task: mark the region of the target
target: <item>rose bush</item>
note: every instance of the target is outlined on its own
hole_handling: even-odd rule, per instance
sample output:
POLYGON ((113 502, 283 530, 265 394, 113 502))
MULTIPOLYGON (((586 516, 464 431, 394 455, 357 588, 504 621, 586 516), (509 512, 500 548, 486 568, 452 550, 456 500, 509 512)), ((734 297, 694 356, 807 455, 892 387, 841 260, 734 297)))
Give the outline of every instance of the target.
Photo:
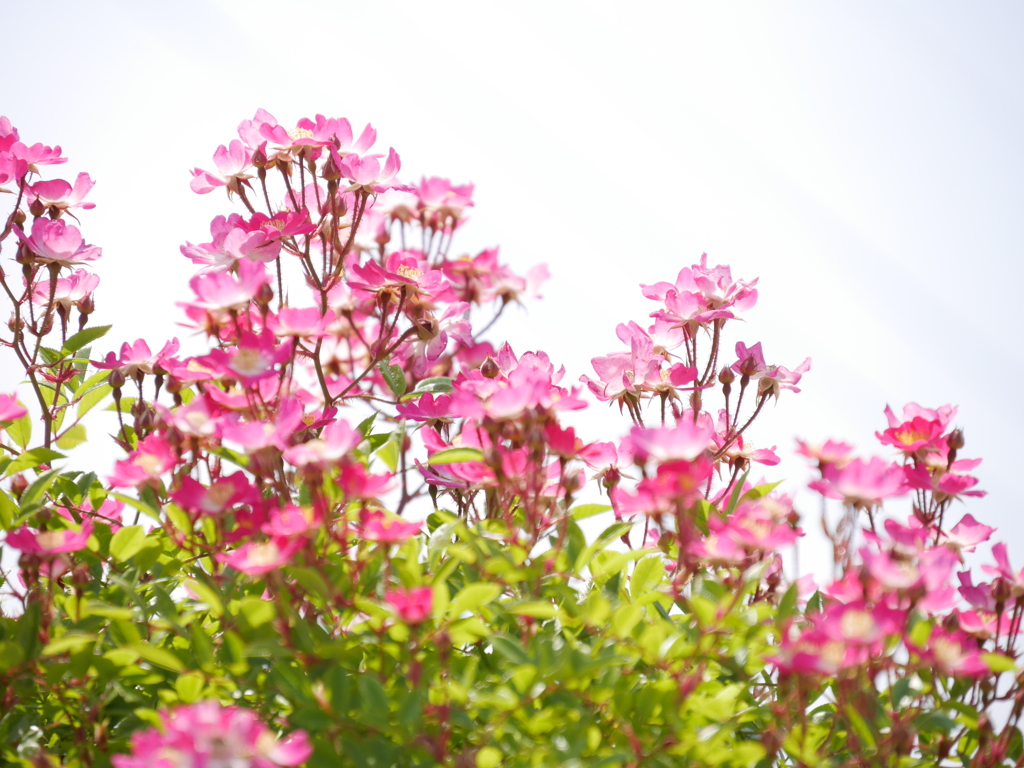
POLYGON ((90 348, 111 329, 92 324, 101 248, 86 243, 77 223, 93 180, 43 178, 65 159, 60 148, 26 143, 6 118, 0 119, 0 185, 13 202, 0 237, 8 257, 0 282, 12 313, 1 340, 26 377, 21 392, 0 395, 4 604, 0 625, 0 757, 22 766, 520 766, 1021 765, 1024 698, 1018 651, 1024 580, 1001 543, 977 573, 963 559, 994 531, 954 505, 979 494, 953 407, 886 409, 880 456, 859 454, 847 443, 798 444, 820 475, 809 487, 841 510, 837 523, 825 527, 834 549, 834 579, 787 578, 783 556, 804 533, 790 497, 758 479, 779 455, 750 443, 749 429, 767 404, 794 394, 811 364, 771 365, 760 342, 726 340, 758 297, 755 285, 702 258, 668 282, 640 286, 652 309, 649 321, 619 324, 620 349, 598 357, 577 385, 542 351, 519 351, 483 338, 508 304, 536 295, 547 270, 512 271, 494 249, 462 256, 452 243, 473 204, 473 187, 433 177, 402 184, 399 154, 375 150, 376 132, 321 115, 288 128, 260 109, 191 181, 196 194, 225 190, 236 211, 212 220, 209 242, 181 246, 198 270, 182 313, 207 350, 186 356, 175 339, 154 347, 139 339, 101 357, 90 348), (105 476, 74 469, 63 452, 87 441, 85 416, 103 406, 117 414, 112 438, 124 453, 105 476), (619 406, 629 431, 605 441, 584 440, 565 419, 591 397, 619 406))

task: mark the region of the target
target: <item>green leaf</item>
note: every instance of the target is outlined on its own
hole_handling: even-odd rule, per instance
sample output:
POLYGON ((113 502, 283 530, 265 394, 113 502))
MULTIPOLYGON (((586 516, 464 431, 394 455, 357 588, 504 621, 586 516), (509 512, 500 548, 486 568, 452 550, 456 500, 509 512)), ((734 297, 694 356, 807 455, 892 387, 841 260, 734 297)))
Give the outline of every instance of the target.
POLYGON ((602 532, 595 541, 586 547, 578 556, 574 565, 574 572, 579 575, 585 567, 586 567, 597 552, 605 548, 610 543, 631 530, 633 526, 633 522, 619 522, 611 525, 602 532))
POLYGON ((749 490, 743 495, 742 499, 754 501, 766 496, 773 490, 780 485, 783 481, 765 484, 753 488, 749 490))
POLYGON ((57 655, 71 651, 76 651, 96 642, 97 636, 94 634, 84 634, 72 633, 63 636, 52 641, 45 646, 42 651, 42 655, 47 656, 57 655))
POLYGON ((8 466, 6 471, 5 476, 10 476, 26 470, 34 468, 42 464, 51 462, 53 460, 65 458, 64 454, 42 447, 38 447, 24 452, 8 466))
POLYGON ((19 512, 17 505, 5 491, 0 490, 0 528, 7 530, 11 529, 15 518, 19 512))
POLYGON ((404 400, 410 400, 427 393, 437 394, 450 392, 453 390, 452 379, 445 377, 431 377, 419 381, 413 391, 405 394, 402 398, 404 400))
POLYGON ((448 612, 450 618, 457 618, 465 611, 472 611, 493 600, 501 594, 503 588, 497 584, 487 583, 475 583, 467 586, 458 592, 451 602, 448 612))
POLYGON ((612 506, 603 504, 583 504, 575 507, 570 510, 570 516, 577 521, 589 518, 596 515, 612 510, 612 506))
POLYGON ((85 427, 80 424, 75 424, 67 429, 56 441, 56 445, 60 448, 66 450, 71 449, 87 441, 87 435, 85 427))
POLYGON ((73 335, 64 343, 61 356, 65 356, 74 353, 83 347, 104 336, 113 327, 111 325, 87 328, 73 335))
POLYGON ((996 653, 982 653, 981 658, 989 667, 993 673, 1007 672, 1016 670, 1015 662, 1010 658, 1002 654, 996 653))
POLYGON ((378 450, 376 455, 384 462, 391 472, 396 472, 404 441, 405 433, 403 428, 399 428, 394 431, 389 438, 378 450))
POLYGON ((407 383, 403 369, 399 366, 390 365, 388 361, 383 361, 377 365, 389 388, 396 397, 400 398, 405 394, 407 383))
POLYGON ((76 413, 78 419, 83 418, 90 410, 104 402, 113 391, 109 384, 103 383, 86 392, 78 401, 76 413))
POLYGON ((548 601, 529 601, 513 606, 508 609, 511 613, 518 615, 523 615, 541 619, 551 619, 558 615, 559 610, 557 606, 548 601))
MULTIPOLYGON (((31 440, 32 432, 32 427, 31 414, 27 411, 24 416, 13 421, 6 429, 7 432, 18 446, 24 451, 31 440)), ((24 407, 20 400, 17 404, 24 407)))
POLYGON ((483 453, 479 449, 468 447, 457 447, 439 451, 429 458, 427 462, 428 465, 440 465, 483 461, 484 457, 483 453))
POLYGON ((949 733, 957 724, 947 715, 940 711, 931 711, 920 714, 916 717, 913 722, 914 729, 922 733, 926 733, 939 731, 945 733, 949 733))
POLYGON ((21 663, 25 659, 25 654, 20 644, 9 641, 0 641, 0 671, 5 671, 14 667, 21 663))
POLYGON ((176 678, 174 686, 180 700, 184 703, 189 704, 193 703, 199 699, 205 684, 204 677, 198 672, 190 672, 176 678))
POLYGON ((109 549, 110 555, 118 562, 125 562, 139 552, 145 545, 145 539, 146 535, 144 530, 140 525, 122 527, 114 534, 110 542, 109 549))
POLYGON ((183 585, 197 595, 201 602, 205 603, 210 614, 216 618, 222 617, 224 609, 222 600, 220 596, 212 587, 201 581, 195 580, 186 580, 183 585))
POLYGON ((650 556, 644 558, 637 563, 630 578, 630 593, 634 600, 658 586, 664 578, 665 569, 661 556, 650 556))
POLYGON ((173 672, 183 672, 185 667, 179 658, 173 653, 167 649, 150 645, 143 643, 135 643, 124 646, 126 649, 135 653, 142 659, 149 663, 173 672))
POLYGON ((743 488, 749 474, 748 469, 739 479, 735 484, 731 493, 728 505, 724 515, 728 517, 732 515, 736 508, 743 493, 743 488))
POLYGON ((253 629, 267 623, 273 619, 275 614, 275 604, 257 597, 246 597, 240 603, 239 608, 239 612, 253 629))

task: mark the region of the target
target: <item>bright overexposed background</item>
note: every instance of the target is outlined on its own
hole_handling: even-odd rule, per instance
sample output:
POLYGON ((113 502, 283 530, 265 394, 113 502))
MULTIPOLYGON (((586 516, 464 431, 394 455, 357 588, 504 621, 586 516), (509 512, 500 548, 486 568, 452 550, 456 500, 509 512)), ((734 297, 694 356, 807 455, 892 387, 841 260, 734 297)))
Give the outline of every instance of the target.
MULTIPOLYGON (((575 379, 589 371, 589 358, 617 349, 616 323, 644 319, 655 306, 640 296, 637 284, 672 278, 704 252, 742 277, 760 276, 761 301, 730 340, 763 341, 769 362, 794 367, 806 356, 814 358, 801 395, 784 394, 753 436, 788 457, 773 477, 788 477, 793 488, 809 478, 802 462, 792 460, 793 438, 848 437, 869 452, 885 405, 958 403, 968 443, 961 455, 986 457, 978 473, 990 496, 966 507, 1014 543, 1024 532, 1013 488, 1023 416, 1014 400, 1024 373, 1021 288, 1024 193, 1024 50, 1019 43, 1024 7, 1010 2, 708 3, 488 2, 379 2, 224 0, 54 2, 8 2, 4 11, 6 76, 0 82, 0 107, 27 140, 61 144, 72 161, 49 174, 92 173, 96 209, 82 215, 85 238, 104 248, 96 323, 116 323, 110 342, 145 337, 154 345, 179 332, 174 302, 186 299, 193 266, 177 252, 182 241, 208 241, 208 220, 231 209, 222 195, 195 196, 188 188, 191 167, 212 168, 211 155, 260 106, 287 124, 317 113, 375 124, 382 144, 401 153, 404 179, 437 174, 478 185, 472 220, 456 244, 469 250, 500 243, 503 258, 521 269, 545 261, 553 272, 543 300, 513 314, 502 329, 518 351, 543 347, 575 379)), ((584 424, 591 440, 627 428, 618 415, 597 404, 584 424)), ((8 392, 18 374, 5 359, 2 380, 8 392)), ((819 510, 806 501, 811 527, 819 510)))

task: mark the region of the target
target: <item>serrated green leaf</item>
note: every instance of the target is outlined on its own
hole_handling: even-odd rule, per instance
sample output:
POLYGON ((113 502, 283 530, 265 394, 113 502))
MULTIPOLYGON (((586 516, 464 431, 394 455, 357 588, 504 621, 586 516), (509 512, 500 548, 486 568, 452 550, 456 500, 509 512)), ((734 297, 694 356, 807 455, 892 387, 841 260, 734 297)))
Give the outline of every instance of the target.
POLYGON ((483 453, 479 449, 468 447, 457 447, 439 451, 429 458, 427 462, 428 465, 441 465, 483 461, 484 457, 483 453))
POLYGON ((62 351, 62 356, 71 354, 77 351, 83 347, 104 336, 112 327, 112 325, 98 326, 84 329, 73 335, 64 343, 62 351))
POLYGON ((389 388, 396 398, 400 398, 405 394, 407 384, 404 372, 400 366, 390 365, 388 361, 381 361, 377 366, 389 388))
POLYGON ((654 555, 642 558, 636 565, 630 578, 630 593, 634 600, 657 587, 664 580, 665 567, 661 556, 654 555))
POLYGON ((78 419, 82 418, 95 407, 99 405, 109 397, 113 391, 109 384, 102 383, 83 394, 77 404, 76 414, 78 419))

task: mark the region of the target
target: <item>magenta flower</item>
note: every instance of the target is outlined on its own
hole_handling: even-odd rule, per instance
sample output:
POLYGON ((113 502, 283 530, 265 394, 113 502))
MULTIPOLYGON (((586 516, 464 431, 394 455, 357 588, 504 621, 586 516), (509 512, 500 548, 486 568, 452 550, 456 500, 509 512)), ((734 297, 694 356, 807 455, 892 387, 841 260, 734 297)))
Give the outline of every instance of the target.
POLYGON ((856 459, 842 467, 832 464, 822 467, 822 480, 809 483, 809 487, 830 498, 841 499, 846 503, 859 507, 872 507, 880 505, 884 499, 904 495, 908 492, 903 467, 894 463, 888 463, 876 456, 866 462, 862 459, 856 459))
POLYGON ((54 263, 64 266, 74 266, 101 258, 101 248, 85 244, 80 232, 77 227, 68 224, 63 220, 52 221, 45 217, 36 219, 33 223, 31 236, 26 236, 20 228, 15 227, 15 232, 29 250, 38 257, 40 263, 54 263))
POLYGON ((50 557, 58 554, 79 551, 85 548, 93 529, 92 521, 85 519, 82 523, 80 530, 64 529, 41 531, 36 531, 26 526, 22 527, 15 531, 8 533, 4 544, 25 553, 31 553, 46 557, 50 557))
POLYGON ((0 424, 7 424, 18 419, 22 418, 27 414, 27 410, 18 403, 15 395, 0 394, 0 424))
POLYGON ((213 155, 213 159, 219 174, 213 174, 207 171, 197 168, 192 171, 193 179, 190 185, 192 190, 199 194, 206 194, 219 187, 226 186, 229 193, 237 193, 240 189, 240 185, 252 177, 244 172, 251 167, 251 152, 238 140, 233 140, 227 147, 220 145, 213 155))
POLYGON ((360 190, 370 193, 380 193, 396 185, 389 183, 397 174, 401 167, 400 157, 391 147, 383 169, 376 156, 370 155, 361 156, 353 152, 346 155, 343 159, 338 155, 337 151, 332 149, 332 155, 336 164, 343 174, 351 183, 345 192, 354 192, 360 190))
POLYGON ((993 673, 981 656, 977 641, 963 632, 947 632, 941 627, 934 627, 925 649, 918 649, 923 660, 930 662, 933 667, 943 673, 954 676, 977 677, 989 676, 993 673))
POLYGON ((236 472, 231 475, 216 479, 206 486, 187 476, 183 478, 180 489, 170 494, 171 499, 184 509, 196 514, 216 516, 242 504, 253 504, 259 501, 260 497, 258 490, 253 487, 242 472, 236 472))
POLYGON ((197 362, 211 370, 216 375, 237 380, 247 387, 264 378, 275 376, 279 373, 278 366, 291 358, 294 342, 290 339, 278 345, 276 337, 271 332, 267 331, 259 335, 247 332, 242 334, 236 346, 230 350, 214 349, 208 355, 197 358, 197 362))
POLYGON ((95 207, 94 203, 83 202, 84 198, 94 185, 88 173, 79 173, 73 186, 67 181, 60 179, 38 181, 26 189, 26 198, 30 205, 37 201, 46 208, 50 209, 65 210, 73 208, 91 209, 95 207))
POLYGON ((632 428, 629 438, 637 457, 642 460, 653 459, 660 462, 679 460, 692 461, 703 454, 712 443, 716 434, 714 425, 709 414, 701 414, 696 421, 685 416, 673 427, 646 428, 638 426, 632 428))
POLYGON ((242 573, 249 575, 261 575, 287 565, 295 554, 304 544, 303 539, 277 536, 269 540, 261 542, 247 542, 232 552, 225 554, 217 554, 216 559, 242 573))
POLYGON ((0 190, 7 192, 12 192, 13 190, 5 188, 5 185, 18 182, 28 171, 27 163, 18 159, 8 152, 0 151, 0 190))
POLYGON ((170 470, 178 463, 178 457, 166 438, 158 434, 151 434, 138 443, 138 449, 130 453, 129 458, 116 463, 114 472, 108 479, 112 487, 132 487, 159 482, 161 475, 170 470))
POLYGON ((811 445, 797 438, 798 447, 797 454, 817 460, 820 466, 832 464, 841 467, 849 463, 854 449, 853 445, 840 441, 828 440, 820 445, 811 445))
POLYGON ((386 597, 387 602, 391 605, 401 620, 410 624, 418 624, 423 622, 430 616, 432 609, 432 587, 426 586, 409 589, 398 588, 387 592, 386 597))
MULTIPOLYGON (((66 278, 58 278, 53 289, 53 298, 54 306, 63 310, 65 314, 70 313, 72 307, 87 307, 91 301, 92 294, 98 286, 100 281, 100 276, 83 269, 78 269, 66 278)), ((51 288, 51 281, 43 280, 35 283, 32 294, 32 300, 36 305, 45 307, 50 300, 51 288)))
POLYGON ((313 751, 305 731, 297 730, 282 741, 250 710, 234 706, 225 707, 212 699, 160 712, 161 727, 137 731, 131 735, 131 755, 114 755, 111 759, 114 768, 176 768, 186 766, 197 768, 274 768, 278 766, 297 766, 307 761, 313 751))
POLYGON ((340 419, 322 429, 320 437, 288 448, 284 451, 284 459, 296 467, 314 466, 322 469, 336 465, 354 448, 363 440, 362 434, 348 425, 346 421, 340 419))
POLYGON ((387 543, 394 543, 403 541, 420 533, 422 529, 423 523, 410 522, 378 510, 363 511, 360 522, 360 536, 366 540, 387 543))
POLYGON ((116 369, 121 371, 126 377, 133 378, 143 374, 153 374, 157 368, 168 369, 172 363, 173 355, 179 350, 179 341, 175 338, 165 344, 159 353, 154 354, 144 340, 138 339, 133 344, 123 343, 118 357, 114 352, 109 352, 103 362, 94 362, 95 367, 102 369, 116 369))

